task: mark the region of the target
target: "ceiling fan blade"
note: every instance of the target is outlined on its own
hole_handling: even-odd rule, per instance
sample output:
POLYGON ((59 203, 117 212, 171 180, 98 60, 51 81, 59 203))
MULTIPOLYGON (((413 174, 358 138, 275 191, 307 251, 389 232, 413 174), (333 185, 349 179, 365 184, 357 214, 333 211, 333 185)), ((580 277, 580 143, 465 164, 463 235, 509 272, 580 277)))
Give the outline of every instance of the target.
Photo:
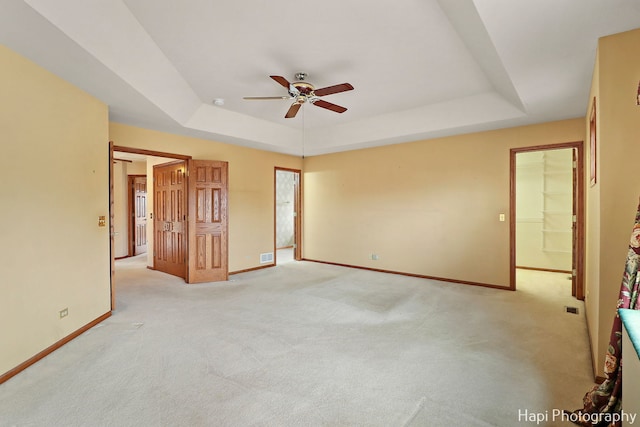
POLYGON ((347 108, 322 100, 319 99, 315 101, 314 100, 313 105, 333 111, 338 113, 342 113, 348 110, 347 109, 347 108))
POLYGON ((348 83, 345 83, 314 90, 314 94, 317 96, 324 96, 337 93, 348 91, 354 89, 352 85, 348 83))
POLYGON ((270 76, 272 79, 284 87, 285 87, 288 91, 290 87, 290 83, 287 80, 287 79, 281 76, 270 76))
POLYGON ((297 113, 301 106, 301 104, 299 103, 293 103, 287 112, 285 116, 285 118, 291 118, 295 117, 297 113))
POLYGON ((280 99, 284 100, 291 99, 291 97, 285 96, 271 96, 267 97, 243 97, 243 99, 248 100, 280 100, 280 99))

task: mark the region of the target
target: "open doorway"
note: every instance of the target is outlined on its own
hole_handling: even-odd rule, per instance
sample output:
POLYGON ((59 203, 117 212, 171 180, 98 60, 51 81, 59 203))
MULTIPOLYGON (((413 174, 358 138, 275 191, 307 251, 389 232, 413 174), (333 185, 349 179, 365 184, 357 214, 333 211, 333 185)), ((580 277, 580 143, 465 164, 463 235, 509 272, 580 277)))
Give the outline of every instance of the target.
POLYGON ((301 230, 300 197, 301 193, 300 186, 300 171, 297 170, 275 167, 275 215, 275 261, 277 265, 301 259, 301 230))
POLYGON ((153 223, 154 201, 152 184, 153 180, 153 169, 154 165, 180 160, 187 161, 190 156, 117 146, 110 141, 110 216, 111 238, 111 310, 116 308, 115 283, 115 260, 132 256, 144 258, 145 268, 154 269, 154 228, 153 223), (136 197, 133 184, 136 180, 140 182, 145 181, 143 188, 139 183, 139 190, 147 190, 143 197, 136 197), (132 218, 132 202, 139 205, 140 217, 132 218), (135 241, 145 246, 147 250, 138 254, 134 245, 135 241), (146 234, 143 236, 136 236, 136 226, 140 226, 137 232, 146 234))
POLYGON ((112 201, 112 234, 114 242, 112 249, 115 259, 119 259, 143 254, 147 252, 146 223, 147 210, 146 195, 146 161, 144 157, 136 157, 116 152, 112 163, 113 175, 112 191, 114 197, 112 201))
POLYGON ((142 165, 142 173, 136 173, 147 177, 146 206, 144 212, 147 222, 147 263, 147 267, 184 278, 186 283, 224 281, 228 279, 228 162, 222 161, 193 159, 189 156, 127 147, 116 146, 109 142, 110 178, 109 200, 110 204, 111 299, 111 309, 115 309, 115 290, 114 283, 116 254, 120 245, 128 252, 127 206, 128 194, 127 187, 129 171, 127 167, 113 167, 117 164, 133 164, 137 159, 142 165), (179 272, 166 271, 160 263, 166 258, 181 266, 179 272), (119 220, 116 214, 122 211, 126 212, 119 220), (168 190, 163 193, 160 184, 168 190), (172 167, 166 170, 161 165, 172 167))
POLYGON ((555 282, 556 292, 561 288, 561 292, 581 300, 584 299, 583 273, 584 229, 583 187, 584 183, 583 171, 582 142, 511 149, 511 207, 510 228, 511 250, 511 288, 516 289, 518 281, 529 280, 555 282))
POLYGON ((113 250, 115 259, 119 259, 138 255, 145 257, 148 268, 153 268, 154 263, 153 254, 154 233, 153 228, 154 197, 153 184, 153 172, 155 166, 180 160, 187 161, 179 157, 187 157, 175 154, 150 152, 140 153, 126 147, 116 147, 113 157, 112 211, 113 240, 114 238, 113 250))

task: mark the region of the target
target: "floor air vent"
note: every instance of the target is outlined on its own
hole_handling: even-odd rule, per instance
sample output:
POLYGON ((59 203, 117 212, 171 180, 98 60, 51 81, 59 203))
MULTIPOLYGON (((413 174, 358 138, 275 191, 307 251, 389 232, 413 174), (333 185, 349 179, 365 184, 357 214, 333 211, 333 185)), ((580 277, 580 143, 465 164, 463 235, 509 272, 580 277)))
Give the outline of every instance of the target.
POLYGON ((260 254, 260 262, 261 264, 266 263, 272 263, 274 260, 274 254, 272 253, 262 253, 264 254, 260 254))
POLYGON ((577 307, 575 307, 565 306, 565 311, 568 313, 575 314, 579 314, 579 311, 577 307))

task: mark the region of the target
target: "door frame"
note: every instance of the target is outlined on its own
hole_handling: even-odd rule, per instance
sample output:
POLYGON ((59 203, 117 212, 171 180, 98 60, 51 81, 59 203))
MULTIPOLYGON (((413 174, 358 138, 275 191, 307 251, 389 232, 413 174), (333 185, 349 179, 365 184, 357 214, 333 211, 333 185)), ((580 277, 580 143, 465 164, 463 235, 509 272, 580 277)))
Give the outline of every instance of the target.
POLYGON ((113 165, 115 152, 120 152, 158 157, 170 158, 178 160, 183 160, 187 163, 192 157, 186 155, 129 147, 115 145, 114 141, 109 141, 109 202, 110 256, 111 260, 110 277, 111 307, 111 311, 115 310, 116 304, 114 280, 115 272, 115 263, 114 248, 115 244, 114 223, 114 176, 113 165))
POLYGON ((572 248, 572 264, 574 269, 575 289, 574 296, 579 300, 584 300, 584 263, 585 241, 585 208, 584 141, 571 142, 514 148, 510 149, 510 219, 509 229, 510 249, 510 290, 516 290, 516 157, 518 153, 564 149, 569 148, 576 149, 575 181, 573 199, 576 217, 572 248))
POLYGON ((274 248, 274 264, 277 264, 277 188, 277 172, 280 171, 290 172, 294 173, 297 178, 294 185, 294 260, 298 261, 302 260, 302 171, 298 169, 280 167, 276 166, 274 169, 274 248))
POLYGON ((109 158, 109 169, 108 167, 109 175, 109 243, 110 265, 110 309, 112 312, 115 308, 115 289, 114 285, 115 267, 115 257, 114 250, 115 242, 114 219, 114 142, 110 140, 108 146, 109 158))

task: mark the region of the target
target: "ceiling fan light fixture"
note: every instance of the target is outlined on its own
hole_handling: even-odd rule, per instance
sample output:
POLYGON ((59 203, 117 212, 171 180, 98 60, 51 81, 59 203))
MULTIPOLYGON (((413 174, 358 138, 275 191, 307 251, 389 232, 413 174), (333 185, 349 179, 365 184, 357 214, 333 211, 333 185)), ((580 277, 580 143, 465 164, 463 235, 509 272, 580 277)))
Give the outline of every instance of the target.
POLYGON ((344 83, 317 89, 310 83, 303 80, 307 77, 307 73, 301 72, 295 74, 297 81, 291 83, 284 77, 276 75, 272 75, 269 77, 286 89, 290 97, 244 97, 244 99, 293 99, 294 101, 285 115, 285 118, 294 118, 301 106, 308 101, 309 103, 324 109, 339 113, 347 112, 347 108, 325 101, 319 98, 328 95, 349 91, 354 89, 352 85, 348 83, 344 83))

